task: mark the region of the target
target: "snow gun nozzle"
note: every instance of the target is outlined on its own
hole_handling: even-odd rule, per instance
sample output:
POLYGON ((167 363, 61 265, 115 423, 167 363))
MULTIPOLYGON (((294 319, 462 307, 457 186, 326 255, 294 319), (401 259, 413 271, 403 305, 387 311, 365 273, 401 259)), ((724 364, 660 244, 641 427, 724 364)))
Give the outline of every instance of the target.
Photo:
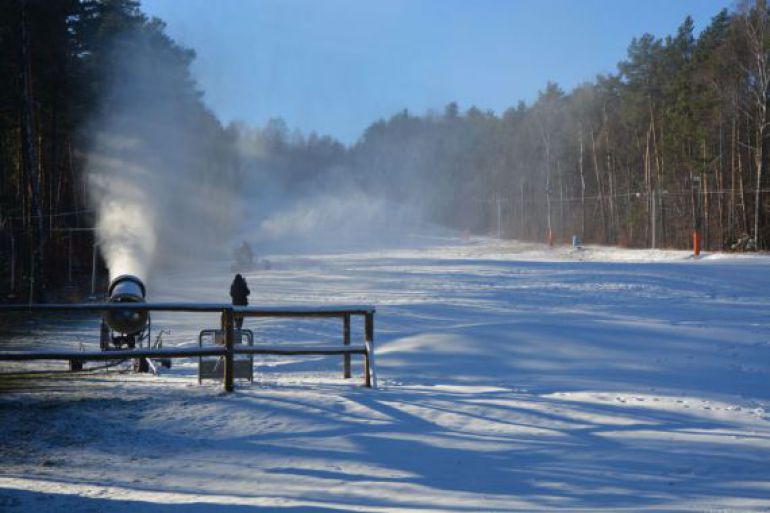
MULTIPOLYGON (((125 274, 114 278, 109 285, 107 302, 112 304, 125 303, 145 303, 146 287, 137 276, 125 274)), ((144 329, 149 320, 148 311, 142 310, 125 309, 127 310, 109 310, 104 313, 104 320, 114 331, 128 335, 139 333, 144 329)))

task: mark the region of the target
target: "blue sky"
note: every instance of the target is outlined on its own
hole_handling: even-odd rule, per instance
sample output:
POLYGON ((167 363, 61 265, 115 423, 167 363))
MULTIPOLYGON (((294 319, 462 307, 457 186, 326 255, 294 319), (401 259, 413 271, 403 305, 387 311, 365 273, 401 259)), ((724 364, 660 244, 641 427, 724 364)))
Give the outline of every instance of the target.
POLYGON ((463 111, 472 105, 500 112, 522 100, 531 102, 549 79, 568 90, 600 73, 614 72, 617 62, 623 59, 632 37, 648 32, 660 37, 673 33, 689 13, 700 32, 720 9, 735 4, 728 0, 276 0, 142 0, 144 12, 167 21, 169 35, 183 45, 195 49, 198 56, 193 70, 205 94, 205 101, 225 124, 236 119, 261 127, 270 117, 283 117, 291 127, 331 135, 352 144, 370 123, 406 108, 415 113, 442 109, 449 101, 457 101, 463 111))

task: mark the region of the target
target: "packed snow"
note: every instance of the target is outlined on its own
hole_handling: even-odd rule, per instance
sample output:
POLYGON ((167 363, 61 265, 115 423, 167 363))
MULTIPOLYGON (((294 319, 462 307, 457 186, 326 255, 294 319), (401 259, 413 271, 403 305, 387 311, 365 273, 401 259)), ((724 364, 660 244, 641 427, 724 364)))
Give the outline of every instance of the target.
MULTIPOLYGON (((363 388, 361 359, 354 359, 354 378, 341 378, 341 357, 257 357, 255 383, 237 382, 235 394, 224 394, 220 382, 197 384, 197 361, 181 361, 157 377, 115 371, 69 377, 56 375, 0 380, 0 511, 235 512, 268 511, 317 512, 358 511, 770 511, 770 256, 710 255, 694 258, 687 252, 589 247, 580 249, 484 239, 443 238, 405 248, 337 254, 270 255, 271 269, 247 273, 252 305, 376 304, 377 391, 363 388)), ((33 319, 18 315, 0 336, 0 349, 97 346, 98 320, 59 315, 33 319)), ((179 271, 148 282, 151 300, 226 301, 231 274, 225 262, 203 272, 179 271)), ((339 320, 247 319, 257 344, 341 343, 342 328, 339 320)), ((169 345, 196 345, 198 330, 216 327, 216 315, 166 314, 153 318, 153 330, 169 345)), ((363 338, 362 322, 354 322, 354 344, 363 338)))

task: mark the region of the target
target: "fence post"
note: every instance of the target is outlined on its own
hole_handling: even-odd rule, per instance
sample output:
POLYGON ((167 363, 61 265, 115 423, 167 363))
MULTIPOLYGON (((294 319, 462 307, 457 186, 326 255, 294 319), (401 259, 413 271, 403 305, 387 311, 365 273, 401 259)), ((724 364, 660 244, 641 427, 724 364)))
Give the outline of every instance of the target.
MULTIPOLYGON (((343 318, 343 342, 345 346, 349 346, 351 342, 350 329, 350 314, 345 314, 343 318)), ((348 352, 348 354, 343 355, 344 373, 344 378, 351 378, 351 356, 348 352)))
POLYGON ((231 308, 223 311, 222 320, 225 341, 224 372, 224 385, 225 391, 229 393, 234 391, 234 341, 233 312, 231 308))
POLYGON ((366 347, 365 370, 365 383, 367 387, 373 388, 377 388, 374 360, 374 312, 367 312, 365 315, 365 343, 366 347))

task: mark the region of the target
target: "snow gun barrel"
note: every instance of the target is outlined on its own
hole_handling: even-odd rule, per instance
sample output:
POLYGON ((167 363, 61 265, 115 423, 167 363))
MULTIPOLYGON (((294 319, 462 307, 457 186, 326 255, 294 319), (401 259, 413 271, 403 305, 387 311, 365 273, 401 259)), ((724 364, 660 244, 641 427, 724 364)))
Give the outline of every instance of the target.
MULTIPOLYGON (((111 281, 108 291, 108 303, 145 303, 146 287, 138 277, 131 275, 121 275, 111 281)), ((114 331, 128 335, 136 334, 142 331, 149 321, 148 311, 139 310, 112 310, 104 313, 104 320, 114 331)))

